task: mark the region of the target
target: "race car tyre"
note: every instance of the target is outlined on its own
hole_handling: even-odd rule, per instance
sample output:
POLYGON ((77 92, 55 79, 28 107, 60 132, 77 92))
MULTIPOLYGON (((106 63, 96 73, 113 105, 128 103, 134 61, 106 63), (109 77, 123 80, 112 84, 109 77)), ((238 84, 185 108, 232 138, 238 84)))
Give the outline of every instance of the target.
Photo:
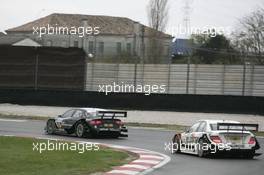
POLYGON ((175 135, 173 139, 173 148, 172 153, 181 153, 181 148, 180 150, 181 144, 180 146, 180 141, 177 135, 175 135))
POLYGON ((88 127, 87 126, 85 136, 89 138, 95 138, 96 136, 96 134, 92 132, 90 128, 88 127))
POLYGON ((119 138, 120 134, 121 133, 116 133, 114 134, 110 137, 117 139, 119 138))
POLYGON ((47 125, 47 133, 50 134, 54 134, 56 129, 56 125, 54 120, 48 120, 47 125))
POLYGON ((83 123, 78 123, 75 128, 75 132, 77 136, 77 137, 82 138, 80 137, 84 137, 85 133, 85 127, 83 123))
POLYGON ((197 146, 198 146, 197 151, 199 157, 205 157, 206 155, 206 153, 203 149, 203 147, 204 143, 205 143, 203 139, 200 139, 197 146))
POLYGON ((255 155, 255 151, 251 151, 253 152, 250 152, 244 155, 243 157, 247 159, 253 159, 255 155))

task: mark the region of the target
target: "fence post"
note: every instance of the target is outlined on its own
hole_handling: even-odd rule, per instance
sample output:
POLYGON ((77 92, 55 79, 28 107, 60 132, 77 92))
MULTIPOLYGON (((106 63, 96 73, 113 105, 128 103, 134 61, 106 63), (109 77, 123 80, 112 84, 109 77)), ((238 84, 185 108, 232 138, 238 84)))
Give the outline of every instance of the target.
POLYGON ((191 59, 189 55, 188 59, 187 70, 187 74, 186 87, 186 94, 189 94, 189 86, 190 72, 190 63, 191 59))
POLYGON ((85 57, 84 66, 84 78, 83 91, 87 91, 87 81, 88 67, 88 62, 85 57))
POLYGON ((90 63, 91 65, 91 76, 90 87, 90 91, 93 91, 93 87, 94 77, 94 64, 96 63, 92 62, 90 63))
POLYGON ((170 84, 171 70, 171 62, 169 62, 168 67, 168 78, 167 87, 168 85, 167 94, 171 93, 170 92, 170 84))
POLYGON ((119 77, 120 65, 119 60, 116 66, 116 83, 119 84, 119 77))
POLYGON ((245 89, 246 75, 246 60, 247 59, 243 58, 243 64, 244 62, 243 67, 243 78, 242 91, 242 96, 245 96, 245 89))
POLYGON ((197 64, 193 65, 195 66, 194 69, 194 80, 193 84, 194 82, 194 88, 193 86, 194 92, 195 95, 197 92, 197 66, 198 68, 197 64))
POLYGON ((38 76, 39 62, 39 55, 37 50, 37 46, 36 49, 36 55, 35 66, 35 70, 34 85, 34 89, 37 90, 38 88, 38 76))
POLYGON ((255 65, 253 64, 251 64, 251 72, 250 85, 250 92, 251 96, 253 96, 254 90, 253 91, 254 87, 254 84, 255 80, 254 79, 255 69, 255 65))
POLYGON ((138 86, 137 85, 137 60, 136 60, 134 68, 134 87, 138 86))
POLYGON ((225 74, 226 70, 226 66, 224 63, 222 71, 222 95, 226 94, 225 93, 225 74))

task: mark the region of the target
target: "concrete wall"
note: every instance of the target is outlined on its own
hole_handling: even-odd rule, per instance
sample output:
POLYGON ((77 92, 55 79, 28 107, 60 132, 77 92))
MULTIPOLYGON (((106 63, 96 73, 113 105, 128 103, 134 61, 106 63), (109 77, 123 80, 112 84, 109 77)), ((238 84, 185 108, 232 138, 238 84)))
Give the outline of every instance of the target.
POLYGON ((86 88, 87 91, 99 91, 99 85, 103 85, 110 84, 114 82, 116 83, 151 85, 166 85, 166 93, 171 94, 190 94, 213 95, 226 95, 249 96, 264 96, 264 66, 255 65, 248 65, 244 67, 243 65, 190 65, 189 74, 188 73, 188 66, 185 64, 144 64, 146 65, 138 64, 139 65, 131 64, 114 64, 92 63, 87 63, 86 88))

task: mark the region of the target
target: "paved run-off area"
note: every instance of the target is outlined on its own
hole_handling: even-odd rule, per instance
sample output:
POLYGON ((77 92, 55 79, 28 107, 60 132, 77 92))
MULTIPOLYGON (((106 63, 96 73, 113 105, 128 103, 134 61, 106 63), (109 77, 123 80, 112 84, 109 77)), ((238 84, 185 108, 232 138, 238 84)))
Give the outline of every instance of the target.
MULTIPOLYGON (((128 118, 124 120, 127 122, 143 123, 164 124, 191 125, 198 120, 203 119, 215 119, 234 120, 239 121, 245 123, 255 123, 259 124, 259 130, 264 132, 264 116, 257 115, 243 114, 233 114, 211 113, 200 113, 180 112, 176 112, 154 111, 128 111, 128 118)), ((42 106, 26 106, 10 104, 0 104, 0 114, 16 115, 27 116, 52 117, 57 116, 63 113, 71 107, 64 107, 42 106)))

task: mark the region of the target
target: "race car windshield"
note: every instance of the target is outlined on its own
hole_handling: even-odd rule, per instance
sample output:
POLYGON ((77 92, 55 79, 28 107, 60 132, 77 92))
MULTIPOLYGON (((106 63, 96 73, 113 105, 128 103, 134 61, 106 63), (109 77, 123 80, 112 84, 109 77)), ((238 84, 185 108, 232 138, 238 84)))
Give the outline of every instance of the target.
POLYGON ((214 131, 217 130, 217 124, 210 124, 211 131, 212 130, 214 131))

